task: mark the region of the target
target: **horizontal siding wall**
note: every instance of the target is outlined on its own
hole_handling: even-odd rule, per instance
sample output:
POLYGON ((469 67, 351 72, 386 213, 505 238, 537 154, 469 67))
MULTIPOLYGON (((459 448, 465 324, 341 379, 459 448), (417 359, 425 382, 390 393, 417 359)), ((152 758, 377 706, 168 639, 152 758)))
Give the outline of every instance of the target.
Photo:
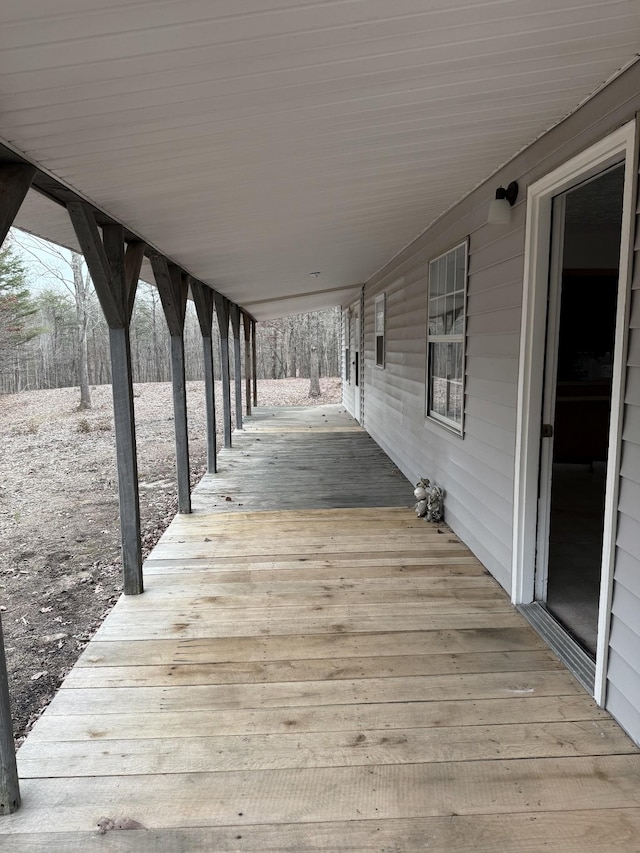
POLYGON ((481 211, 476 212, 474 231, 470 234, 467 327, 465 430, 464 440, 425 416, 427 287, 429 260, 467 236, 454 229, 434 242, 433 247, 421 246, 414 256, 407 257, 403 265, 365 291, 365 391, 367 411, 365 427, 413 482, 425 475, 445 487, 446 520, 504 586, 509 587, 512 544, 512 512, 518 360, 523 260, 523 205, 519 206, 513 226, 505 230, 485 226, 481 211), (375 368, 374 345, 374 298, 383 291, 386 296, 385 369, 375 368))
MULTIPOLYGON (((623 725, 636 741, 640 743, 640 225, 637 225, 633 267, 622 441, 623 439, 619 489, 617 541, 608 675, 607 708, 623 725)), ((640 210, 635 220, 640 224, 640 210)))
MULTIPOLYGON (((366 284, 364 308, 366 429, 413 482, 424 475, 444 486, 446 520, 508 591, 511 585, 517 389, 521 321, 527 186, 632 119, 640 107, 640 67, 636 64, 568 118, 525 150, 489 181, 474 190, 417 238, 366 284), (466 352, 465 433, 462 439, 425 417, 427 277, 429 261, 469 237, 469 267, 466 352), (520 191, 509 226, 486 226, 486 215, 497 186, 518 180, 520 191), (374 299, 383 291, 386 295, 386 364, 383 371, 374 365, 374 299)), ((636 740, 640 739, 640 423, 640 261, 637 251, 631 315, 620 496, 620 508, 607 706, 636 740)))

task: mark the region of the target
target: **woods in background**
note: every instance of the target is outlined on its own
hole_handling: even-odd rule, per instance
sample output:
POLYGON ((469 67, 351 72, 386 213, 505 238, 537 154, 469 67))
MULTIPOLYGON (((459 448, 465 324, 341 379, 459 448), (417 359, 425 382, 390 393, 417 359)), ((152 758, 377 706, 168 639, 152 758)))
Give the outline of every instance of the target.
MULTIPOLYGON (((108 329, 81 256, 55 248, 33 251, 33 238, 17 252, 19 235, 6 244, 0 256, 0 393, 14 393, 24 390, 78 386, 84 391, 80 403, 84 408, 91 405, 89 385, 100 385, 110 382, 110 369, 108 329)), ((340 309, 329 310, 257 323, 256 332, 258 379, 274 379, 296 377, 311 378, 316 357, 319 376, 338 376, 340 371, 341 321, 340 309)), ((131 326, 131 345, 134 382, 162 382, 170 380, 169 334, 156 288, 140 281, 131 326)), ((188 380, 203 379, 202 341, 193 302, 188 302, 184 336, 188 380)), ((213 324, 215 376, 220 377, 218 330, 215 318, 213 324)))

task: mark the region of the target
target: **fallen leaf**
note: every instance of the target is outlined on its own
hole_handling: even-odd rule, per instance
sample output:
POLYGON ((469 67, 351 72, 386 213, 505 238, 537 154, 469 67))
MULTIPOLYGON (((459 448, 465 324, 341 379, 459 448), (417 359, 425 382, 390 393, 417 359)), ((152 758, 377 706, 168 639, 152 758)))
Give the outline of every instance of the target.
POLYGON ((36 681, 43 677, 47 675, 49 673, 46 671, 42 671, 34 674, 30 677, 31 682, 32 681, 36 681))

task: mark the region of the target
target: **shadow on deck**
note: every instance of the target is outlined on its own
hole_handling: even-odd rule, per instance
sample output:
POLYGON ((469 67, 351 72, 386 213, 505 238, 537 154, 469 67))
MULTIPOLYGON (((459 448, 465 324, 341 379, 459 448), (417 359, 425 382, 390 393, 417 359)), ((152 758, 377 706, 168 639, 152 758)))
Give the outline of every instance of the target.
POLYGON ((407 509, 412 489, 363 431, 333 407, 258 414, 221 458, 221 475, 205 478, 193 496, 197 514, 176 517, 145 564, 145 595, 120 599, 18 754, 24 807, 0 822, 0 850, 77 853, 92 850, 126 851, 444 851, 633 850, 640 831, 640 755, 616 724, 597 707, 510 604, 504 593, 445 525, 427 525, 407 509), (96 830, 100 818, 137 822, 145 828, 96 830))
POLYGON ((347 414, 341 405, 307 407, 259 408, 244 424, 244 431, 234 433, 233 449, 219 451, 218 475, 205 475, 194 491, 192 505, 194 512, 310 509, 389 506, 406 507, 413 505, 413 488, 399 470, 359 425, 347 414))

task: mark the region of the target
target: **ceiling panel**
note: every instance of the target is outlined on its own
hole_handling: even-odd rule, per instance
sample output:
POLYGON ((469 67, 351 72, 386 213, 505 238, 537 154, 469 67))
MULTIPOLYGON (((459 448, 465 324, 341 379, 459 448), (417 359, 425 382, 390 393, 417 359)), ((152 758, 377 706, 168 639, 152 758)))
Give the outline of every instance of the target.
MULTIPOLYGON (((4 0, 0 8, 0 137, 206 282, 262 317, 351 299, 361 283, 448 207, 571 110, 634 58, 640 38, 640 4, 635 0, 393 0, 147 0, 4 0)), ((34 203, 22 215, 31 231, 57 229, 34 203)), ((68 241, 68 228, 60 224, 60 242, 68 241)))

